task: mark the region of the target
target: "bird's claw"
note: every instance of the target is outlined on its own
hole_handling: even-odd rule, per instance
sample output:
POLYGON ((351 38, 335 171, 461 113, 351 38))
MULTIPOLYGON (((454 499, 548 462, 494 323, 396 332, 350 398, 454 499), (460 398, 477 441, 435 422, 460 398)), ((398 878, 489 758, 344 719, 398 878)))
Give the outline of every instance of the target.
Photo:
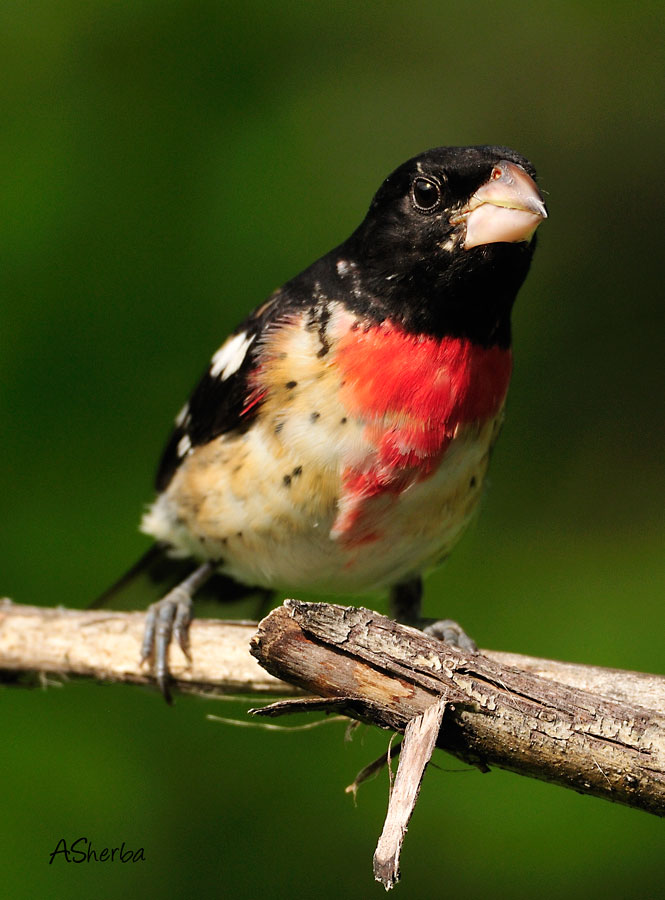
POLYGON ((178 585, 163 598, 149 607, 146 616, 145 628, 141 652, 141 663, 151 662, 155 679, 168 704, 172 702, 169 682, 171 677, 168 665, 168 652, 171 642, 175 638, 186 658, 191 661, 189 641, 189 628, 192 616, 192 596, 182 585, 178 585))
POLYGON ((453 644, 463 650, 471 652, 477 652, 477 646, 473 639, 469 637, 460 625, 452 619, 445 619, 441 620, 427 620, 427 624, 423 623, 422 630, 429 635, 447 643, 453 644))
POLYGON ((155 679, 166 701, 171 704, 171 695, 169 687, 170 673, 168 666, 168 650, 174 636, 185 656, 191 662, 189 639, 189 627, 191 622, 193 597, 197 590, 213 575, 216 565, 212 560, 202 564, 163 598, 148 608, 141 654, 141 662, 151 661, 155 679))

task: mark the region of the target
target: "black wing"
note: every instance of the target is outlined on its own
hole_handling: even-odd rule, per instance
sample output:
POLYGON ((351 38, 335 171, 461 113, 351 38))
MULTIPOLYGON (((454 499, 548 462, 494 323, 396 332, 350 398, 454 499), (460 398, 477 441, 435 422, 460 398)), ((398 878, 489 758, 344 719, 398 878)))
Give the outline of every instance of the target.
POLYGON ((208 442, 221 434, 245 430, 250 426, 261 406, 261 399, 252 395, 253 387, 251 376, 257 367, 261 346, 260 337, 266 328, 295 309, 311 308, 309 327, 317 328, 323 336, 327 315, 326 299, 339 289, 333 263, 337 250, 333 250, 272 294, 270 298, 255 310, 228 338, 213 357, 209 366, 176 421, 176 426, 163 453, 156 477, 156 489, 161 492, 167 487, 179 465, 187 455, 189 449, 208 442))
POLYGON ((205 444, 221 434, 247 430, 261 407, 261 397, 253 397, 252 373, 256 368, 260 349, 259 336, 269 321, 281 315, 288 304, 281 291, 277 291, 270 299, 251 314, 228 338, 213 357, 205 373, 195 388, 188 402, 176 419, 176 426, 163 452, 156 476, 156 487, 159 492, 165 490, 179 465, 186 457, 191 448, 205 444))

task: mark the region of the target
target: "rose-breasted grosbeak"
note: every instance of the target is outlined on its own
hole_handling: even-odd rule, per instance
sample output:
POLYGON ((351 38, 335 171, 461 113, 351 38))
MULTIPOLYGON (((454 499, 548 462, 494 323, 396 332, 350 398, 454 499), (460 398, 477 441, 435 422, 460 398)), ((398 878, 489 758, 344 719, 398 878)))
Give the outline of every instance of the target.
POLYGON ((407 622, 419 619, 422 573, 445 559, 467 525, 478 502, 491 451, 501 425, 511 369, 510 311, 533 257, 535 229, 547 215, 530 162, 514 151, 501 146, 432 149, 404 163, 382 183, 360 227, 344 242, 268 297, 215 352, 207 371, 178 415, 156 477, 158 496, 143 518, 141 529, 157 541, 145 564, 161 554, 192 559, 192 574, 149 611, 143 658, 152 658, 157 681, 168 695, 167 651, 173 633, 186 652, 192 594, 216 572, 226 576, 226 585, 353 594, 388 587, 394 613, 407 622))

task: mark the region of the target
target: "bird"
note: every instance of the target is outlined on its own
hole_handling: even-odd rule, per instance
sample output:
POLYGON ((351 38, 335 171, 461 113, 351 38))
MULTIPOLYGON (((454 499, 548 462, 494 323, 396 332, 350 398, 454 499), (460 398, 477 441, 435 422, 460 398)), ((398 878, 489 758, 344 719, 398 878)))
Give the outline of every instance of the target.
POLYGON ((218 347, 196 388, 178 414, 157 470, 156 497, 142 517, 141 528, 155 543, 131 573, 172 560, 186 566, 187 576, 148 610, 142 654, 169 701, 168 650, 175 639, 188 657, 193 595, 217 575, 230 595, 277 589, 358 595, 379 590, 389 592, 391 614, 406 624, 420 623, 423 575, 444 561, 466 528, 478 504, 491 453, 501 427, 512 366, 511 309, 533 259, 536 229, 548 215, 531 162, 509 147, 487 146, 433 148, 404 162, 381 183, 362 222, 348 238, 270 295, 218 347))

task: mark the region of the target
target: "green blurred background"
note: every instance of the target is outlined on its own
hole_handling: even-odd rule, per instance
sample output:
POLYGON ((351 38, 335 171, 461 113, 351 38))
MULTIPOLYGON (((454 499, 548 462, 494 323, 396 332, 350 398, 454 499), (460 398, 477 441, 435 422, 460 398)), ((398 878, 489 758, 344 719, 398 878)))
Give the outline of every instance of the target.
MULTIPOLYGON (((665 671, 663 395, 663 4, 606 2, 291 2, 187 0, 3 0, 0 18, 2 65, 0 268, 0 420, 2 424, 0 591, 20 602, 85 606, 148 546, 136 527, 172 417, 228 330, 270 291, 349 234, 384 176, 407 157, 439 144, 504 143, 524 152, 538 167, 551 215, 515 313, 515 369, 505 430, 495 454, 482 513, 447 566, 428 581, 426 613, 457 617, 483 646, 647 671, 665 671)), ((74 683, 45 690, 1 690, 3 807, 0 842, 4 894, 14 897, 160 896, 365 897, 382 890, 371 881, 371 858, 388 800, 384 775, 360 790, 357 809, 342 791, 362 766, 385 749, 387 735, 367 730, 346 744, 339 724, 295 735, 235 729, 205 720, 207 713, 242 716, 248 705, 182 697, 169 709, 152 690, 74 683), (144 846, 146 863, 47 865, 58 839, 86 836, 97 846, 144 846)), ((427 778, 404 848, 400 896, 665 898, 664 826, 655 817, 498 771, 484 776, 441 754, 427 778)))

